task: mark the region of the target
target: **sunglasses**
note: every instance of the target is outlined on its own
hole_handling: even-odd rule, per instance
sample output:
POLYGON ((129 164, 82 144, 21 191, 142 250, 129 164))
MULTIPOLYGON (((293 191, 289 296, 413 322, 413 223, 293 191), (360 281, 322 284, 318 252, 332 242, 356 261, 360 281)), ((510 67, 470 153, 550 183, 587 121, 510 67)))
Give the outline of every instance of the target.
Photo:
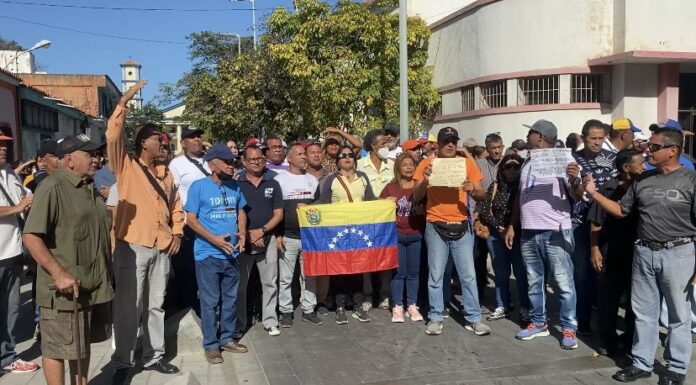
POLYGON ((656 152, 666 148, 677 147, 681 147, 677 145, 670 145, 651 143, 647 143, 647 149, 651 152, 656 152))
POLYGON ((342 153, 337 156, 338 159, 347 159, 347 158, 351 159, 355 159, 355 155, 352 153, 342 153))
POLYGON ((521 169, 521 165, 518 163, 506 163, 508 164, 504 164, 502 167, 503 170, 512 170, 517 171, 521 169))

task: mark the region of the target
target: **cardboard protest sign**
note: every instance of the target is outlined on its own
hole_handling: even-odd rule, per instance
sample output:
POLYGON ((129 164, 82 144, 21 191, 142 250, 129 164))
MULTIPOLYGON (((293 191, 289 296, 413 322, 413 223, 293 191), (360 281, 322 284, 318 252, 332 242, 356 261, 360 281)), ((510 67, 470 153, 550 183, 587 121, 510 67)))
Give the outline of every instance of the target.
POLYGON ((429 178, 429 186, 454 187, 460 187, 467 178, 466 158, 435 158, 432 162, 432 172, 429 178))
POLYGON ((546 149, 538 149, 530 150, 530 175, 539 178, 566 178, 566 170, 569 163, 574 162, 574 158, 572 156, 571 149, 567 148, 548 148, 546 149))

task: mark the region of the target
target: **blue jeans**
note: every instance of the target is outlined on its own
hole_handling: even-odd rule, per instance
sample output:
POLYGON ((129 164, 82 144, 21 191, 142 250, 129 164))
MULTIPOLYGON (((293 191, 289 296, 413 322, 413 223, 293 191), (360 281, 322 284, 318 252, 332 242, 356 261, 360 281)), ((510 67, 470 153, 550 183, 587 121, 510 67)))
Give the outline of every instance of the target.
POLYGON ((527 274, 522 259, 519 238, 515 239, 512 250, 508 249, 500 235, 495 229, 490 229, 490 235, 487 240, 488 249, 491 256, 493 269, 495 276, 495 291, 496 307, 508 308, 510 305, 510 273, 514 272, 517 288, 519 307, 526 309, 530 307, 528 294, 527 274))
POLYGON ((681 374, 686 374, 692 353, 691 330, 691 303, 693 299, 691 285, 691 278, 694 273, 695 262, 694 257, 694 244, 690 243, 670 249, 655 251, 643 246, 636 246, 633 258, 631 304, 636 315, 635 330, 632 351, 633 365, 642 370, 652 371, 659 335, 658 323, 660 314, 660 293, 664 296, 668 314, 668 340, 664 355, 669 370, 681 374))
POLYGON ((404 234, 398 233, 398 255, 399 257, 397 270, 391 282, 391 286, 392 300, 395 305, 402 305, 407 306, 416 304, 419 282, 420 259, 422 236, 421 234, 404 234), (404 282, 406 289, 406 301, 404 304, 404 282))
POLYGON ((240 278, 238 261, 209 257, 204 260, 195 262, 198 287, 200 299, 201 317, 201 325, 203 336, 203 346, 206 350, 217 349, 231 341, 234 332, 237 319, 236 309, 237 293, 240 278), (220 314, 219 327, 219 339, 216 315, 218 305, 220 314))
POLYGON ((562 328, 573 331, 577 330, 576 309, 576 296, 573 275, 573 265, 571 253, 574 248, 572 230, 522 230, 521 243, 521 251, 527 274, 528 286, 528 295, 530 303, 530 314, 533 322, 539 326, 547 322, 545 303, 545 286, 544 277, 546 268, 548 268, 549 277, 555 281, 560 297, 560 320, 562 328))
POLYGON ((580 224, 573 224, 574 251, 571 253, 574 267, 574 280, 577 298, 576 311, 579 329, 583 331, 589 331, 591 327, 591 319, 593 292, 593 272, 590 260, 590 220, 580 224))
POLYGON ((443 285, 445 270, 449 257, 451 256, 460 278, 462 293, 462 310, 465 320, 469 323, 475 323, 481 321, 481 311, 479 303, 473 256, 474 236, 471 229, 461 238, 455 241, 445 241, 436 231, 433 224, 429 222, 426 225, 425 233, 428 255, 429 276, 428 281, 428 290, 430 309, 428 316, 430 320, 439 321, 443 320, 444 303, 443 298, 443 285))

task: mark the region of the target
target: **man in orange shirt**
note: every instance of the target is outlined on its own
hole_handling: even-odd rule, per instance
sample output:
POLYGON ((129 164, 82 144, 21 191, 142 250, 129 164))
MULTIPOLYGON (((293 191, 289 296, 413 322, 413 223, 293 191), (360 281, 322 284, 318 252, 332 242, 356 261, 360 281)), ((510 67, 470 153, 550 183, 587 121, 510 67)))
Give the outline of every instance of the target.
MULTIPOLYGON (((426 328, 426 335, 439 335, 442 331, 444 305, 443 296, 443 280, 448 257, 452 257, 461 281, 463 314, 466 322, 465 329, 479 336, 490 334, 490 328, 481 322, 481 313, 473 258, 474 238, 467 201, 468 195, 476 201, 481 201, 486 197, 482 185, 483 177, 475 161, 466 160, 467 178, 461 186, 454 188, 429 185, 429 177, 431 173, 433 158, 425 158, 418 166, 415 172, 414 179, 421 182, 414 191, 414 201, 418 201, 427 196, 425 237, 427 246, 429 274, 428 287, 430 310, 428 315, 429 321, 426 328)), ((457 131, 450 126, 440 130, 437 137, 438 147, 437 158, 456 158, 458 135, 457 131)))
POLYGON ((153 124, 145 124, 138 129, 135 139, 136 155, 128 154, 125 145, 125 122, 128 109, 125 105, 146 82, 141 81, 127 91, 119 102, 109 120, 106 134, 109 165, 116 176, 119 198, 114 225, 116 244, 113 258, 116 286, 114 301, 114 324, 116 349, 112 357, 115 369, 113 384, 127 383, 129 368, 134 366, 137 331, 142 320, 143 338, 142 358, 144 370, 155 370, 164 374, 178 373, 178 368, 164 361, 164 312, 162 308, 170 269, 170 257, 179 251, 184 225, 184 212, 171 174, 158 160, 162 155, 162 132, 160 127, 153 124))

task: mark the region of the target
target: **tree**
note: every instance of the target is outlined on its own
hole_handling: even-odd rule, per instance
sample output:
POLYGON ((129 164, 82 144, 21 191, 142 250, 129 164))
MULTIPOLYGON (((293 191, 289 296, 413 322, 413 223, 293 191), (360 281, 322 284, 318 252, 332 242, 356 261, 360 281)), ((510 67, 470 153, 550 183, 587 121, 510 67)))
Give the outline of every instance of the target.
POLYGON ((13 40, 8 40, 1 37, 0 38, 0 50, 20 51, 24 51, 26 49, 23 47, 17 42, 13 40))
MULTIPOLYGON (((370 129, 383 127, 387 122, 398 122, 399 98, 398 15, 391 13, 396 4, 396 0, 378 0, 370 5, 360 2, 342 0, 334 7, 318 0, 296 0, 297 12, 291 13, 284 9, 277 9, 267 19, 266 30, 257 51, 228 56, 210 43, 192 53, 204 55, 213 61, 199 60, 208 66, 198 66, 184 78, 186 108, 185 117, 199 127, 207 130, 214 139, 243 138, 269 130, 282 134, 290 133, 298 137, 317 135, 329 126, 339 126, 355 134, 363 134, 370 129)), ((410 131, 419 132, 434 116, 440 96, 432 85, 432 69, 426 65, 429 30, 422 20, 411 17, 408 22, 410 131)))

